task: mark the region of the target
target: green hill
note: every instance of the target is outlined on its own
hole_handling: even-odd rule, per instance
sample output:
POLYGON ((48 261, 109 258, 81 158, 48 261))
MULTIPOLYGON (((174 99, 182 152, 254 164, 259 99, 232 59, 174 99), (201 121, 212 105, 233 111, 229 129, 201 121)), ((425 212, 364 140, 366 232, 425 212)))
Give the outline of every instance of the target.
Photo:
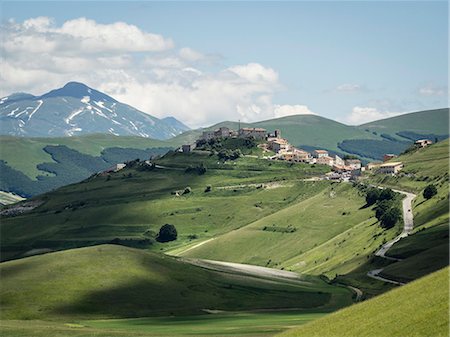
POLYGON ((385 240, 396 236, 397 230, 384 231, 378 226, 373 226, 374 221, 373 212, 370 208, 364 208, 365 200, 358 190, 349 184, 333 184, 307 199, 293 204, 239 229, 217 237, 213 240, 194 248, 176 250, 171 253, 183 256, 256 264, 266 266, 282 267, 307 273, 311 273, 317 269, 319 275, 328 271, 334 277, 337 272, 348 271, 367 261, 367 257, 385 240), (336 270, 331 267, 337 265, 342 268, 336 270), (331 271, 326 269, 326 265, 330 265, 331 271))
POLYGON ((98 134, 76 137, 52 138, 32 138, 1 136, 0 169, 1 173, 0 190, 15 193, 27 197, 43 193, 61 186, 80 181, 99 171, 104 170, 116 164, 137 158, 146 159, 153 155, 163 154, 172 148, 170 144, 163 142, 140 137, 119 137, 111 135, 102 135, 98 134))
POLYGON ((355 127, 346 125, 326 118, 314 115, 296 115, 252 123, 223 122, 200 130, 190 130, 172 139, 174 141, 181 141, 185 142, 193 141, 200 136, 203 130, 213 130, 223 126, 236 130, 240 127, 252 127, 265 128, 269 133, 276 129, 280 129, 283 137, 289 140, 290 143, 296 146, 303 146, 315 148, 322 148, 334 151, 340 151, 337 146, 339 142, 345 139, 380 139, 377 136, 355 127))
POLYGON ((236 310, 290 308, 302 308, 310 310, 327 307, 331 309, 350 303, 351 295, 349 291, 330 286, 316 278, 294 280, 267 276, 259 278, 236 271, 220 272, 198 267, 170 257, 115 245, 104 245, 36 256, 0 264, 0 271, 2 275, 1 300, 1 319, 70 319, 119 318, 196 314, 202 314, 204 309, 236 310))
POLYGON ((278 335, 282 337, 341 337, 348 336, 369 337, 373 336, 380 337, 405 336, 416 337, 423 336, 444 337, 449 335, 449 318, 448 314, 449 306, 448 298, 449 294, 449 269, 445 268, 440 271, 425 277, 403 287, 391 291, 376 298, 344 309, 291 331, 278 335))
POLYGON ((328 172, 329 167, 321 165, 294 164, 262 160, 255 158, 241 158, 235 161, 219 162, 217 157, 204 153, 183 154, 179 153, 170 155, 158 162, 172 167, 150 169, 130 168, 108 175, 100 175, 77 184, 70 185, 30 200, 40 206, 30 212, 17 216, 3 216, 0 223, 2 260, 12 258, 36 249, 58 250, 120 240, 123 244, 158 250, 166 250, 189 244, 195 244, 246 225, 299 201, 318 193, 330 183, 324 182, 301 181, 306 178, 328 172), (178 240, 165 244, 154 242, 154 236, 165 223, 175 224, 179 233, 178 240), (208 169, 204 175, 184 171, 187 166, 197 166, 202 164, 208 169), (190 193, 177 196, 176 191, 184 191, 186 187, 192 188, 190 193), (207 186, 211 186, 211 192, 205 192, 207 186))
POLYGON ((413 132, 420 135, 434 134, 437 135, 448 135, 449 111, 448 107, 443 109, 441 109, 422 111, 405 114, 360 125, 359 128, 366 129, 380 133, 385 133, 394 136, 398 133, 404 131, 413 132))

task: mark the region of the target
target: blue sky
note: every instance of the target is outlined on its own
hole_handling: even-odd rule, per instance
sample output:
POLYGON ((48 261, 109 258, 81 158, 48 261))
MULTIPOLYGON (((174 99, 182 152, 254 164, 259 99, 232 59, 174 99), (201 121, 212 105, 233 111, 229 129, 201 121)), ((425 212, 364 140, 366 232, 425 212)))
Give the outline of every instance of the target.
MULTIPOLYGON (((69 55, 70 46, 63 52, 61 47, 49 46, 49 50, 28 50, 8 45, 3 50, 2 57, 9 67, 10 74, 2 75, 2 96, 14 91, 27 91, 38 94, 72 80, 80 80, 144 111, 159 117, 172 115, 194 127, 207 125, 226 119, 258 120, 298 113, 312 113, 351 124, 356 124, 407 112, 448 106, 448 6, 446 2, 387 2, 351 1, 312 2, 85 2, 2 2, 2 19, 4 31, 13 35, 17 42, 26 41, 32 46, 34 40, 45 35, 45 41, 62 39, 67 34, 78 39, 90 39, 98 24, 114 33, 113 23, 122 22, 139 30, 137 40, 143 34, 157 35, 166 42, 162 47, 130 47, 136 40, 122 41, 123 47, 113 50, 109 47, 92 51, 80 48, 69 55), (84 18, 91 21, 75 21, 71 28, 89 26, 84 36, 64 28, 64 23, 84 18), (29 66, 32 53, 35 76, 14 76, 29 66), (37 24, 26 24, 27 20, 38 17, 50 18, 44 29, 37 24), (59 63, 67 64, 67 69, 46 66, 59 63), (44 75, 47 81, 39 81, 39 74, 44 75)), ((155 43, 150 38, 141 43, 155 43)))

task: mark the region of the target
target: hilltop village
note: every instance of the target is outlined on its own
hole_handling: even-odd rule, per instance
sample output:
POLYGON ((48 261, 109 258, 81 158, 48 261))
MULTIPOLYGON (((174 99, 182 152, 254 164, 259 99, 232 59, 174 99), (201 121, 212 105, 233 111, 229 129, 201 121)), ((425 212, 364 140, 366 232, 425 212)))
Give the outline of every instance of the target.
MULTIPOLYGON (((330 166, 333 170, 325 178, 332 180, 350 180, 360 176, 362 171, 369 170, 376 170, 381 173, 396 175, 403 167, 403 163, 390 161, 397 156, 393 154, 386 154, 383 159, 383 162, 372 162, 363 166, 361 160, 353 156, 346 156, 342 158, 336 154, 332 154, 328 151, 323 149, 316 149, 311 152, 296 147, 290 144, 288 140, 282 137, 280 129, 269 133, 266 129, 260 128, 241 128, 237 131, 226 127, 221 127, 213 131, 204 131, 200 137, 195 143, 183 145, 177 150, 184 153, 192 152, 202 144, 230 138, 253 139, 258 143, 258 147, 262 149, 265 154, 263 158, 270 160, 280 160, 298 163, 317 164, 330 166)), ((415 146, 425 147, 433 142, 428 140, 421 140, 416 142, 415 146)))

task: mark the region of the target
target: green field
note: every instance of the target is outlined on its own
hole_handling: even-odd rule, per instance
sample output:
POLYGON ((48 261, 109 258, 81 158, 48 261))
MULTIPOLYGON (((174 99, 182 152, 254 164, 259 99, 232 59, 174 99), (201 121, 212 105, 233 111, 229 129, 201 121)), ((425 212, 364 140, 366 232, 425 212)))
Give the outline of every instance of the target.
POLYGON ((378 297, 342 310, 293 330, 280 335, 280 337, 336 337, 353 336, 364 337, 421 336, 445 337, 449 335, 449 318, 448 314, 449 306, 448 298, 449 294, 449 268, 444 269, 405 286, 391 291, 378 297))
POLYGON ((1 263, 2 286, 0 290, 0 307, 2 336, 43 336, 48 327, 54 328, 63 336, 120 334, 120 330, 133 335, 215 335, 227 326, 228 334, 258 336, 269 335, 316 318, 352 303, 352 293, 347 289, 330 285, 318 277, 308 276, 284 277, 237 270, 225 267, 213 269, 199 266, 171 257, 116 245, 102 245, 94 247, 83 248, 47 254, 1 263))
MULTIPOLYGON (((309 273, 323 262, 321 258, 303 261, 303 255, 313 251, 318 251, 326 255, 325 260, 330 258, 322 247, 330 243, 336 249, 342 251, 336 243, 340 235, 345 238, 353 227, 372 224, 374 220, 367 220, 373 216, 371 208, 361 208, 366 202, 359 192, 349 184, 331 184, 319 193, 307 199, 296 203, 239 229, 218 237, 214 240, 193 249, 171 252, 182 256, 197 257, 217 260, 239 262, 274 267, 301 270, 309 273), (289 229, 296 230, 289 233, 289 229), (304 268, 299 268, 300 264, 304 268)), ((361 244, 353 250, 353 258, 358 253, 364 255, 360 258, 366 258, 361 244)), ((380 245, 384 236, 382 234, 375 243, 372 250, 380 245)), ((373 232, 383 232, 373 225, 373 232)), ((368 240, 364 232, 361 239, 368 240)), ((332 255, 334 251, 327 252, 332 255)), ((365 253, 370 254, 370 249, 365 253)))
POLYGON ((291 279, 263 276, 259 278, 236 271, 206 269, 170 257, 116 245, 102 245, 40 255, 0 264, 2 277, 1 300, 1 319, 96 319, 197 314, 205 313, 203 309, 218 310, 236 310, 292 308, 321 311, 328 311, 351 303, 351 292, 346 289, 330 286, 318 278, 310 277, 291 279))
POLYGON ((166 250, 201 241, 239 228, 319 192, 330 183, 301 181, 305 178, 326 172, 330 168, 319 165, 315 167, 304 164, 273 163, 252 158, 243 158, 231 163, 218 164, 216 159, 207 155, 178 155, 161 162, 166 165, 168 160, 185 166, 201 162, 214 167, 202 175, 185 173, 183 169, 157 169, 150 171, 139 171, 135 169, 127 169, 108 176, 98 176, 82 183, 67 186, 33 199, 43 201, 42 205, 31 212, 20 216, 3 218, 1 222, 1 246, 3 259, 13 258, 33 249, 63 249, 109 242, 116 238, 129 240, 129 244, 151 239, 152 233, 157 233, 160 227, 166 223, 175 224, 179 233, 179 240, 165 244, 150 242, 150 248, 156 250, 166 250), (173 195, 174 191, 183 190, 188 186, 192 189, 191 193, 180 196, 173 195), (212 188, 211 192, 204 192, 208 184, 212 188))
POLYGON ((235 312, 175 317, 176 316, 112 320, 90 320, 71 323, 31 320, 27 321, 7 320, 1 322, 0 329, 2 336, 15 337, 47 337, 49 332, 58 337, 87 337, 134 336, 138 337, 175 336, 223 336, 246 337, 258 337, 269 336, 306 323, 326 315, 322 313, 305 313, 293 311, 286 311, 282 312, 261 312, 257 313, 247 312, 235 312))

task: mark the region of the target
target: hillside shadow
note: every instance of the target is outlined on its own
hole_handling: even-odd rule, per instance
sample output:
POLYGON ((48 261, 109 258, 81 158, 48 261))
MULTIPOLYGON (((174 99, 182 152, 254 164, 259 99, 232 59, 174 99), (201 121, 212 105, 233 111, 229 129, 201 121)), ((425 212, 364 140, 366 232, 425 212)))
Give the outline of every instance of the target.
POLYGON ((280 309, 291 308, 316 310, 329 302, 331 298, 331 293, 307 291, 300 291, 296 289, 284 290, 279 288, 255 287, 244 280, 238 282, 227 279, 220 281, 216 280, 217 275, 197 270, 190 271, 204 277, 197 280, 182 279, 182 275, 172 276, 165 282, 161 282, 144 279, 132 281, 124 285, 106 289, 98 289, 83 296, 74 303, 62 303, 51 310, 51 315, 86 317, 92 319, 96 317, 125 318, 156 316, 191 315, 204 314, 203 309, 212 309, 237 311, 259 309, 280 309), (180 281, 174 284, 173 279, 180 281))

